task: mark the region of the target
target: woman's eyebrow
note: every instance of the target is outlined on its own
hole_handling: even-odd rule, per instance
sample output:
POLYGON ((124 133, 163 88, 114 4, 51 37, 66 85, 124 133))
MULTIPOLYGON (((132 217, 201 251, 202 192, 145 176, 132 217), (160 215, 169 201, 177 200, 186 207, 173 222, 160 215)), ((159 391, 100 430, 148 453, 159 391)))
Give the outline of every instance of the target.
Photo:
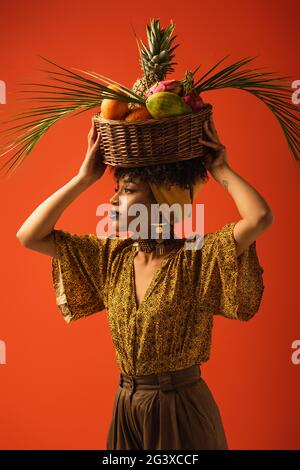
POLYGON ((133 178, 134 177, 126 176, 124 178, 120 177, 122 178, 117 178, 116 181, 115 180, 117 186, 119 186, 120 181, 124 184, 132 184, 136 186, 138 186, 138 183, 135 182, 133 178))
POLYGON ((128 177, 124 179, 125 184, 126 183, 130 183, 136 185, 138 184, 132 179, 133 178, 128 177))

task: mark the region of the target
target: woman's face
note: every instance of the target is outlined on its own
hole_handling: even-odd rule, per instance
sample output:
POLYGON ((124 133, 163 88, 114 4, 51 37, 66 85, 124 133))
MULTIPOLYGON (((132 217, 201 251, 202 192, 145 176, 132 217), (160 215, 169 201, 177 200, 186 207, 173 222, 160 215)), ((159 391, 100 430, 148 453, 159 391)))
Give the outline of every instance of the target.
POLYGON ((134 204, 141 204, 146 208, 146 212, 148 215, 146 221, 148 228, 150 224, 151 208, 151 204, 156 204, 156 201, 148 183, 142 180, 137 176, 132 176, 127 174, 116 180, 115 191, 114 195, 109 199, 112 206, 111 210, 113 214, 116 214, 116 217, 112 219, 112 224, 116 231, 128 230, 127 228, 121 226, 120 217, 127 215, 127 225, 137 217, 139 217, 139 212, 133 211, 135 214, 129 216, 129 208, 134 204))

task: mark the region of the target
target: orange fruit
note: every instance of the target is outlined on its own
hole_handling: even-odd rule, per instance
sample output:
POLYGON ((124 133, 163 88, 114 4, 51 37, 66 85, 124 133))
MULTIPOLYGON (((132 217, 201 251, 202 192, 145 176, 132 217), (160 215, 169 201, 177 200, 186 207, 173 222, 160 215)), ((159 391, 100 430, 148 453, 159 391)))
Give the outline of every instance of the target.
POLYGON ((139 106, 134 109, 125 117, 125 121, 129 122, 140 121, 144 121, 150 119, 152 119, 152 115, 149 112, 145 106, 139 106))
MULTIPOLYGON (((102 100, 101 107, 101 117, 103 117, 107 119, 118 120, 123 120, 126 115, 128 111, 128 103, 126 102, 106 98, 102 100)), ((120 92, 120 93, 125 94, 115 85, 109 85, 108 88, 113 89, 120 92)))

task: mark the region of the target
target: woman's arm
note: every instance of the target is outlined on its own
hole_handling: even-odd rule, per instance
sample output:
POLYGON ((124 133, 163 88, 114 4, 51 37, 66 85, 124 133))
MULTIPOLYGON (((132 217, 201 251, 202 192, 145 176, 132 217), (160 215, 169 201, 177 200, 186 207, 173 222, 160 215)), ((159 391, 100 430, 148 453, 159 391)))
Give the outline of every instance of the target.
POLYGON ((79 170, 78 174, 62 187, 40 204, 22 225, 16 235, 21 244, 27 248, 46 254, 52 257, 56 257, 53 229, 57 221, 65 209, 84 191, 102 176, 107 166, 100 161, 99 152, 99 146, 101 139, 100 132, 98 136, 94 121, 88 135, 88 148, 85 159, 79 170))
POLYGON ((66 184, 49 197, 35 209, 33 213, 29 216, 20 228, 16 235, 21 244, 25 247, 51 256, 56 257, 53 233, 54 226, 62 213, 88 186, 80 177, 76 176, 66 184))
POLYGON ((203 144, 212 149, 212 153, 204 157, 204 164, 215 180, 223 186, 229 193, 232 197, 237 207, 242 219, 236 223, 233 233, 237 244, 237 254, 240 255, 254 240, 271 226, 274 221, 274 216, 272 210, 264 199, 253 186, 235 172, 230 166, 227 161, 226 147, 221 143, 214 124, 212 117, 210 123, 210 130, 207 121, 204 126, 206 134, 210 137, 210 141, 199 139, 203 144))

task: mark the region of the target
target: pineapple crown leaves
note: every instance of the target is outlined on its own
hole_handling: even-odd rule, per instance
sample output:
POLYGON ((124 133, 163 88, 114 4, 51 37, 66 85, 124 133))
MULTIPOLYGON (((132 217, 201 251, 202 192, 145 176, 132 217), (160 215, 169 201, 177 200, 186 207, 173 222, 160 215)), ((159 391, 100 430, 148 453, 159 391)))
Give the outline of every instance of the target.
POLYGON ((144 73, 153 70, 155 71, 161 69, 164 71, 162 77, 171 72, 174 71, 173 65, 178 63, 171 60, 176 56, 173 53, 180 44, 170 47, 177 36, 171 37, 175 28, 175 25, 172 20, 167 28, 161 28, 159 19, 152 19, 150 25, 147 25, 146 29, 148 42, 148 48, 141 39, 140 41, 142 49, 139 48, 140 56, 140 64, 144 73))
POLYGON ((158 54, 160 50, 168 49, 173 40, 177 37, 170 38, 175 28, 175 25, 171 19, 170 25, 166 28, 160 28, 160 24, 159 19, 152 19, 151 23, 151 27, 147 24, 147 34, 149 49, 152 55, 158 54))

